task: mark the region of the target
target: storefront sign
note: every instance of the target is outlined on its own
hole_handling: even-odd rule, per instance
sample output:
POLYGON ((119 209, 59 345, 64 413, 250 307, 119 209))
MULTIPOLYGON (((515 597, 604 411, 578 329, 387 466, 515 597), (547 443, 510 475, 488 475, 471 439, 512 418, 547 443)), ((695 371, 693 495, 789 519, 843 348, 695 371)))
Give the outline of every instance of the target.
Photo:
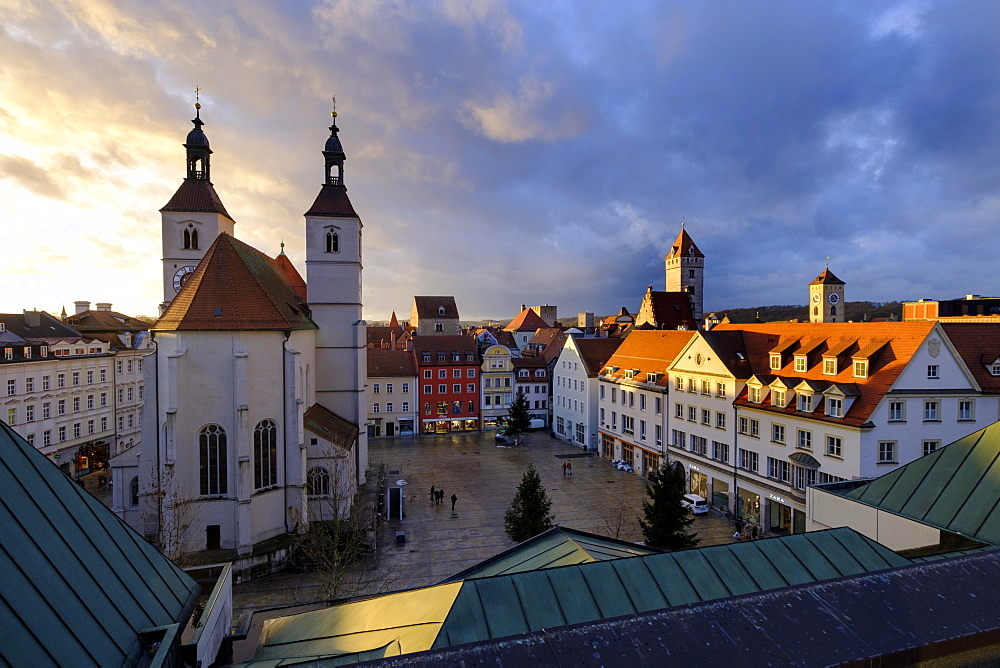
POLYGON ((782 504, 786 504, 788 502, 782 498, 769 493, 767 497, 782 504))

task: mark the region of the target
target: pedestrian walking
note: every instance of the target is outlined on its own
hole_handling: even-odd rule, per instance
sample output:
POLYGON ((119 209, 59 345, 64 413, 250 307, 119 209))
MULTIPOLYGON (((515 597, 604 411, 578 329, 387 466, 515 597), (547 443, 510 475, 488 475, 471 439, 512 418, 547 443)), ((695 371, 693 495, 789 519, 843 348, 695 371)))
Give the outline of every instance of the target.
POLYGON ((445 494, 443 489, 439 489, 437 492, 437 503, 439 504, 443 504, 444 497, 444 493, 445 494))
POLYGON ((742 532, 742 531, 744 527, 743 519, 738 517, 735 521, 735 526, 737 534, 738 533, 742 532))
POLYGON ((572 476, 572 467, 571 462, 567 462, 566 464, 568 476, 572 476))
POLYGON ((436 501, 436 493, 435 486, 432 485, 430 489, 430 500, 432 500, 432 502, 436 501))
POLYGON ((453 513, 455 509, 455 505, 458 499, 457 495, 453 493, 451 497, 451 509, 453 513))
POLYGON ((564 461, 562 464, 562 472, 565 477, 567 474, 567 462, 564 461))
POLYGON ((759 527, 755 524, 754 524, 751 531, 752 539, 752 540, 756 540, 758 538, 759 534, 759 527))

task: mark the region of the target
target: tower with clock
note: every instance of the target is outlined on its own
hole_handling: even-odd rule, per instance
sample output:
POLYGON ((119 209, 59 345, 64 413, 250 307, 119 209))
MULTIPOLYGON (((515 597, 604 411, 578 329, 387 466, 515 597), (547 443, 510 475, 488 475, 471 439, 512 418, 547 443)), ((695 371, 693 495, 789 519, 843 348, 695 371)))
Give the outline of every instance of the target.
POLYGON ((234 235, 234 222, 226 210, 210 179, 210 157, 212 153, 207 137, 201 128, 205 124, 200 118, 200 103, 196 105, 196 118, 192 120, 194 127, 188 134, 184 146, 186 150, 186 178, 165 206, 160 208, 164 297, 160 307, 161 314, 196 268, 206 251, 220 234, 234 235))
POLYGON ((844 311, 844 289, 845 283, 836 277, 827 266, 821 274, 809 284, 810 299, 809 303, 810 323, 820 323, 845 322, 844 311))

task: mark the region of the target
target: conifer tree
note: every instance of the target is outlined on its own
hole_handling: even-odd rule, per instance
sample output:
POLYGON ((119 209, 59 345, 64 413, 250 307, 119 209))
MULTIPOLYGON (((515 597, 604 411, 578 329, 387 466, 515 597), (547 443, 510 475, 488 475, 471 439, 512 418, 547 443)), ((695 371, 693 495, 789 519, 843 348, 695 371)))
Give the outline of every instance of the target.
POLYGON ((644 500, 642 508, 646 520, 640 519, 639 523, 647 545, 671 550, 693 547, 698 543, 697 534, 687 531, 693 519, 681 504, 682 498, 685 493, 685 478, 683 468, 665 459, 659 469, 648 474, 647 493, 651 500, 644 500))
POLYGON ((505 530, 510 539, 515 542, 522 542, 553 527, 552 517, 549 513, 551 506, 551 501, 547 496, 538 473, 533 465, 529 464, 524 474, 509 508, 504 516, 505 530))
POLYGON ((515 398, 511 404, 508 414, 506 429, 507 434, 514 439, 515 444, 519 442, 520 436, 530 428, 530 421, 529 404, 522 390, 518 390, 515 398))

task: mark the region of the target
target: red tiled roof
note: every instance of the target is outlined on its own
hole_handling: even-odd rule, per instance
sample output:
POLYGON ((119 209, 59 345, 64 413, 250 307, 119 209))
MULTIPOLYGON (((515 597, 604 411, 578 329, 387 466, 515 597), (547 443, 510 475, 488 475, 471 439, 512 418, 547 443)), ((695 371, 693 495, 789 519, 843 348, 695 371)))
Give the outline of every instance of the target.
POLYGON ((414 377, 417 373, 414 358, 410 352, 399 350, 368 348, 367 353, 368 377, 414 377))
POLYGON ((360 220, 349 199, 347 193, 346 186, 338 185, 324 184, 311 207, 304 215, 308 217, 330 217, 353 218, 360 220))
POLYGON ((993 377, 986 367, 1000 356, 1000 323, 941 323, 940 325, 984 392, 993 393, 1000 393, 1000 377, 993 377))
POLYGON ((399 324, 394 310, 392 313, 390 321, 388 325, 389 327, 394 328, 399 328, 399 324))
POLYGON ((73 314, 62 321, 82 333, 138 332, 148 330, 150 324, 140 319, 124 315, 120 313, 111 311, 89 310, 84 312, 73 314))
MULTIPOLYGON (((435 355, 439 351, 449 354, 447 362, 451 362, 450 354, 453 350, 462 353, 469 351, 477 352, 477 341, 472 337, 457 335, 424 335, 412 337, 413 349, 417 354, 427 351, 435 355)), ((465 358, 463 354, 461 361, 465 364, 465 358)), ((436 357, 432 359, 432 363, 436 363, 436 357)))
MULTIPOLYGON (((747 361, 746 375, 733 374, 738 378, 748 378, 752 373, 771 374, 792 381, 805 381, 818 392, 834 384, 844 388, 855 385, 859 395, 841 419, 824 416, 822 406, 815 404, 810 417, 838 424, 860 426, 869 420, 873 411, 936 323, 925 321, 920 322, 854 323, 761 323, 718 325, 705 335, 707 339, 714 335, 741 335, 747 361), (870 361, 867 378, 854 378, 852 364, 840 364, 836 375, 824 375, 822 355, 831 349, 847 350, 842 343, 847 340, 856 343, 858 350, 877 348, 881 351, 870 361), (769 369, 769 352, 789 337, 802 342, 804 347, 818 354, 811 358, 806 372, 794 372, 794 355, 784 358, 782 370, 769 369)), ((762 404, 750 404, 745 391, 737 400, 738 404, 775 412, 798 414, 793 401, 786 409, 774 407, 767 401, 762 404)), ((794 352, 801 355, 802 347, 794 352)))
POLYGON ((221 214, 232 220, 215 190, 211 182, 199 179, 185 179, 166 205, 159 210, 163 212, 200 212, 221 214))
POLYGON ((187 330, 238 331, 316 329, 306 309, 269 257, 246 244, 226 234, 220 234, 190 277, 152 328, 159 331, 187 330))
POLYGON ((667 258, 671 258, 683 256, 696 257, 704 257, 703 253, 699 250, 683 227, 672 246, 667 258))
POLYGON ((459 313, 454 296, 414 296, 414 305, 418 319, 424 318, 431 319, 439 318, 450 319, 459 319, 459 313), (439 314, 439 307, 444 309, 443 314, 439 314))
POLYGON ((350 451, 357 439, 359 432, 358 426, 346 419, 334 413, 320 404, 315 403, 303 415, 303 424, 304 428, 319 437, 327 440, 346 451, 350 451))
POLYGON ((585 365, 589 377, 596 377, 610 358, 626 339, 616 338, 574 338, 574 342, 585 365))
POLYGON ((539 315, 529 308, 524 308, 503 330, 511 332, 515 331, 535 331, 542 328, 549 328, 549 326, 539 315))
POLYGON ((648 322, 657 329, 666 329, 673 330, 683 327, 693 330, 699 328, 692 314, 690 299, 687 293, 679 292, 660 292, 648 290, 640 307, 637 317, 637 330, 640 324, 638 320, 642 319, 644 323, 648 322), (645 319, 647 302, 653 318, 652 322, 645 319))
POLYGON ((307 288, 306 283, 287 256, 282 251, 273 261, 276 268, 301 301, 307 302, 307 288))
POLYGON ((655 384, 666 387, 668 381, 667 368, 696 333, 695 331, 659 330, 635 330, 629 335, 603 366, 619 367, 612 377, 624 380, 626 370, 636 370, 636 382, 645 382, 645 373, 659 373, 660 377, 655 384))

